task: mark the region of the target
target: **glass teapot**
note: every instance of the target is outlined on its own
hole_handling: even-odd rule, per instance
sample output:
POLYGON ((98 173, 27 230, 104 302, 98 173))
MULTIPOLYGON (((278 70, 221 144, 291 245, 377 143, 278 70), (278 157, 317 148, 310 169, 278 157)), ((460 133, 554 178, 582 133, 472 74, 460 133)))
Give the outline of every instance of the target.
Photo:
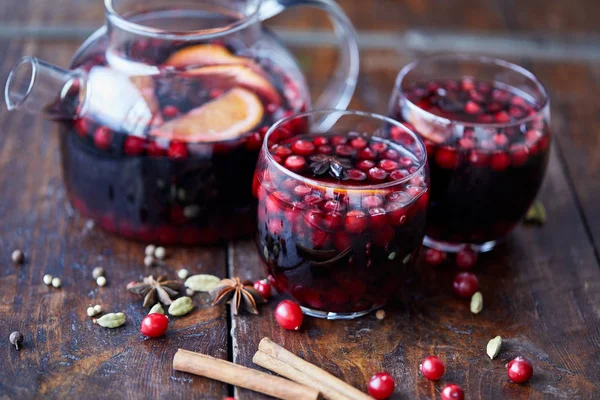
POLYGON ((334 77, 315 104, 315 108, 346 108, 355 89, 359 62, 355 31, 345 14, 333 0, 193 0, 168 2, 164 0, 105 0, 106 25, 88 38, 75 55, 69 71, 32 57, 25 57, 15 66, 6 83, 5 98, 8 109, 41 113, 61 123, 60 143, 63 174, 71 205, 110 232, 148 243, 173 244, 206 244, 251 234, 254 205, 251 192, 253 174, 262 140, 267 130, 276 120, 312 107, 305 81, 294 58, 272 33, 261 26, 261 22, 292 6, 302 5, 320 8, 329 14, 341 43, 340 62, 334 77))

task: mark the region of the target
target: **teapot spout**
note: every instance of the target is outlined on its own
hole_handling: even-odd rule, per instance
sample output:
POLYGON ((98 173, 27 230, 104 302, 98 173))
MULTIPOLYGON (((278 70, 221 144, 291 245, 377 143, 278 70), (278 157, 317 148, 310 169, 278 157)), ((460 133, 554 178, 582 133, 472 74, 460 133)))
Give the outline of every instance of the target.
POLYGON ((5 87, 5 100, 8 110, 19 110, 34 114, 42 114, 49 118, 56 119, 73 119, 79 117, 85 103, 86 92, 84 83, 85 79, 84 73, 76 70, 72 71, 64 69, 33 57, 23 57, 10 72, 5 87))

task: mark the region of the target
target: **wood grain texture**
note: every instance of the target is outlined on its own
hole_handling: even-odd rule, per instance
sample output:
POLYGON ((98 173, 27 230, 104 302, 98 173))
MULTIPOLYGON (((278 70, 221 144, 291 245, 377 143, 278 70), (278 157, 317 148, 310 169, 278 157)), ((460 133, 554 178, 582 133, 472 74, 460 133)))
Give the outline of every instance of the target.
MULTIPOLYGON (((148 310, 143 308, 141 299, 125 290, 126 283, 150 274, 167 274, 175 280, 177 270, 184 266, 192 273, 225 274, 225 249, 221 248, 171 250, 165 267, 148 268, 143 265, 144 247, 104 233, 70 212, 60 174, 57 134, 52 123, 37 118, 7 113, 4 109, 0 116, 0 185, 2 192, 0 213, 0 336, 5 342, 13 329, 23 332, 25 339, 21 352, 9 346, 0 346, 0 398, 23 399, 37 397, 62 398, 184 398, 221 398, 227 394, 227 386, 211 380, 173 371, 171 367, 172 358, 178 347, 226 359, 228 338, 227 317, 224 308, 210 306, 208 295, 198 294, 193 299, 198 308, 187 317, 171 318, 169 333, 163 338, 148 341, 139 334, 139 325, 148 310), (125 312, 127 323, 121 328, 109 330, 94 324, 85 312, 89 304, 101 304, 105 312, 125 312), (92 277, 92 269, 101 265, 106 269, 107 286, 99 289, 92 277), (41 279, 45 273, 60 277, 63 286, 58 290, 44 285, 41 279), (26 255, 25 265, 13 265, 10 261, 12 249, 22 248, 26 255)), ((61 65, 66 65, 75 49, 74 43, 38 44, 31 42, 2 42, 0 48, 5 50, 0 80, 4 81, 7 69, 25 51, 61 65)))

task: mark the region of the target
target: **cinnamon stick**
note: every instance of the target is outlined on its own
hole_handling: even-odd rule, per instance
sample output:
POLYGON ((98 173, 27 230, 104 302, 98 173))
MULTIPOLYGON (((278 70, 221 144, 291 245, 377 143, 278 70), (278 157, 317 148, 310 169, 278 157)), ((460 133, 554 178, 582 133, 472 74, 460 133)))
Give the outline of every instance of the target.
POLYGON ((310 387, 304 386, 286 379, 278 377, 245 367, 223 360, 218 359, 202 354, 180 349, 179 348, 173 359, 173 368, 176 370, 190 373, 206 377, 265 394, 281 399, 288 400, 317 400, 319 396, 318 390, 310 387))
POLYGON ((265 337, 259 344, 259 350, 284 363, 308 375, 311 379, 319 381, 326 386, 334 389, 340 393, 352 399, 359 400, 372 400, 371 397, 329 373, 310 363, 297 356, 265 337))
POLYGON ((312 387, 318 390, 326 400, 354 400, 317 380, 313 379, 305 373, 259 350, 255 354, 253 358, 254 363, 264 368, 301 384, 312 387))

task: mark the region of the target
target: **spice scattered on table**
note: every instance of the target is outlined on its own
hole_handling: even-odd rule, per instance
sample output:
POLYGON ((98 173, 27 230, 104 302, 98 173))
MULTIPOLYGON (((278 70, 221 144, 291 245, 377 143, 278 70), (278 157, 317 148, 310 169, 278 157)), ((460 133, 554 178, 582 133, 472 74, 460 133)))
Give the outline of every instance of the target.
POLYGON ((24 339, 24 337, 22 333, 17 331, 15 331, 10 334, 9 339, 10 343, 15 346, 16 350, 20 350, 20 347, 19 347, 22 343, 24 339))
POLYGON ((161 304, 160 303, 156 303, 150 310, 148 314, 157 313, 164 314, 164 310, 161 304))
POLYGON ((16 264, 22 264, 24 261, 24 252, 18 249, 16 250, 14 250, 11 255, 12 262, 16 264))
POLYGON ((378 320, 382 320, 386 317, 386 313, 385 310, 381 309, 376 311, 375 315, 378 320))
POLYGON ((371 396, 378 400, 386 399, 392 395, 395 387, 395 383, 394 380, 390 374, 386 372, 379 372, 370 378, 368 385, 368 391, 371 396))
POLYGON ((166 249, 163 247, 157 247, 154 252, 154 257, 158 260, 164 260, 166 257, 166 249))
POLYGON ((184 284, 187 288, 191 289, 197 292, 210 292, 216 288, 221 283, 221 279, 213 275, 203 274, 197 274, 187 278, 184 284))
POLYGON ((95 267, 92 272, 92 275, 95 280, 102 276, 105 276, 105 271, 103 267, 95 267))
POLYGON ((93 322, 103 327, 112 329, 117 328, 123 325, 126 321, 126 317, 124 313, 120 312, 116 313, 109 313, 97 319, 94 319, 93 322))
POLYGON ((473 314, 477 314, 481 312, 483 308, 483 299, 482 294, 481 292, 477 292, 473 294, 473 295, 470 302, 470 310, 473 314))
POLYGON ((213 299, 212 305, 215 306, 226 302, 232 300, 235 315, 237 315, 240 308, 252 314, 258 315, 257 303, 258 304, 267 302, 266 301, 253 286, 252 281, 241 281, 239 277, 222 279, 216 287, 211 292, 213 299))
POLYGON ((165 276, 160 276, 156 279, 151 275, 144 278, 142 282, 135 283, 132 285, 128 284, 128 290, 144 298, 143 305, 145 307, 151 307, 158 301, 167 306, 172 303, 172 298, 177 297, 180 286, 179 282, 170 280, 165 276))
POLYGON ((432 381, 436 381, 440 379, 444 375, 445 371, 445 365, 441 359, 434 355, 429 355, 431 356, 426 357, 420 365, 419 369, 425 378, 432 381))
POLYGON ((519 356, 509 362, 506 366, 508 378, 512 381, 516 383, 524 383, 528 381, 532 377, 533 373, 533 366, 529 360, 523 357, 519 356))
POLYGON ((90 306, 88 307, 86 312, 88 316, 93 317, 101 313, 102 309, 101 306, 97 305, 95 306, 90 306))
POLYGON ((183 268, 179 270, 178 270, 177 274, 179 278, 179 279, 184 280, 188 277, 189 273, 187 269, 183 268))
POLYGON ((153 257, 154 255, 155 249, 156 251, 156 246, 151 244, 145 247, 145 255, 148 256, 153 257))
POLYGON ((153 256, 146 256, 144 259, 144 265, 147 267, 151 267, 153 266, 155 261, 153 256))
POLYGON ((487 345, 486 348, 487 355, 491 358, 489 359, 494 359, 499 353, 501 348, 502 340, 501 336, 496 336, 496 337, 490 340, 487 345))
POLYGON ((43 283, 49 286, 50 285, 52 284, 53 278, 50 274, 47 274, 43 276, 43 283))
POLYGON ((524 222, 526 223, 542 225, 546 223, 547 216, 545 208, 540 201, 536 201, 530 208, 526 214, 524 218, 524 222))
POLYGON ((107 280, 104 276, 100 276, 96 278, 96 282, 99 287, 103 287, 107 284, 107 280))
POLYGON ((278 324, 283 328, 287 330, 292 330, 296 331, 300 329, 303 321, 303 314, 301 309, 299 305, 291 300, 284 300, 275 308, 275 317, 278 324))
POLYGON ((61 279, 57 277, 53 277, 55 278, 52 278, 51 283, 54 288, 60 288, 62 284, 61 279))
POLYGON ((189 313, 194 307, 191 297, 185 296, 177 299, 173 301, 168 310, 169 314, 176 316, 183 316, 189 313))

